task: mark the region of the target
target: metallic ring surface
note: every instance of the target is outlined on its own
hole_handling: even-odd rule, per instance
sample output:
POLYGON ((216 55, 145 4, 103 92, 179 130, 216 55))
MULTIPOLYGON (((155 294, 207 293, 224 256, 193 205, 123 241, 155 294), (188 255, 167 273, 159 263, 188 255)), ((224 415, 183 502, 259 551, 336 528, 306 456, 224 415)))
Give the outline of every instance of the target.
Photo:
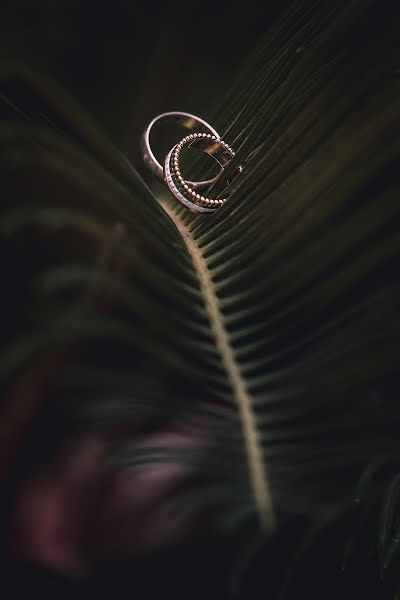
MULTIPOLYGON (((173 111, 160 114, 150 122, 143 133, 141 141, 141 146, 143 158, 149 169, 159 180, 163 180, 163 168, 161 164, 157 159, 151 149, 150 142, 150 133, 154 126, 158 125, 161 121, 166 120, 170 122, 174 122, 190 130, 194 130, 195 128, 202 127, 219 139, 220 137, 217 131, 204 120, 192 114, 183 112, 173 111)), ((194 182, 189 182, 192 188, 197 188, 204 187, 212 184, 217 178, 217 176, 209 180, 194 182)))
MULTIPOLYGON (((193 212, 200 213, 212 213, 226 202, 227 198, 220 198, 214 199, 202 196, 194 191, 193 186, 182 177, 179 166, 179 160, 181 151, 185 148, 193 146, 199 148, 211 156, 221 167, 223 171, 235 155, 235 151, 224 141, 214 135, 202 133, 195 133, 184 138, 170 150, 165 159, 164 164, 164 178, 167 186, 172 194, 180 203, 193 212)), ((235 175, 240 174, 244 168, 240 165, 235 169, 235 175)))

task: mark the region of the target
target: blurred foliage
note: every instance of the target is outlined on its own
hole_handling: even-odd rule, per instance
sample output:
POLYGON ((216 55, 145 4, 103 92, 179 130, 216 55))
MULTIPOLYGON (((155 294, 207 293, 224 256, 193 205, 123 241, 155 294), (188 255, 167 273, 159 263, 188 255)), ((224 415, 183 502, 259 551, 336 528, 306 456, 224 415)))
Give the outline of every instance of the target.
MULTIPOLYGON (((162 499, 169 511, 192 515, 192 529, 184 541, 141 556, 104 556, 92 573, 93 587, 65 593, 102 597, 131 595, 202 598, 397 598, 399 593, 399 329, 399 103, 398 7, 369 0, 342 2, 295 1, 286 9, 221 5, 214 19, 209 4, 187 6, 180 2, 139 8, 120 0, 110 10, 95 2, 37 3, 15 2, 7 6, 3 23, 4 60, 0 66, 0 122, 2 289, 2 424, 3 538, 13 538, 7 519, 21 479, 55 450, 71 427, 100 432, 110 443, 111 465, 131 472, 150 464, 180 465, 185 475, 162 499), (157 188, 152 191, 132 164, 140 168, 135 154, 141 128, 155 113, 172 108, 195 111, 200 110, 235 149, 245 171, 234 183, 232 198, 211 217, 188 214, 157 188), (173 431, 182 437, 167 443, 153 434, 173 431), (251 28, 255 25, 265 34, 252 49, 251 28), (235 68, 241 54, 250 54, 239 70, 235 68)), ((8 565, 7 543, 3 544, 8 583, 18 585, 8 565)), ((34 586, 47 576, 36 573, 34 586)))

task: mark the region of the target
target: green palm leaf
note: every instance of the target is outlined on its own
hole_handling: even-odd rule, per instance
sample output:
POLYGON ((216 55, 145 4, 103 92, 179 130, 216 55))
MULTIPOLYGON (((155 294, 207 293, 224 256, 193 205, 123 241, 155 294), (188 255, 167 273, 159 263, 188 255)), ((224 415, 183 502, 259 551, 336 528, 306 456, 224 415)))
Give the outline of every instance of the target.
MULTIPOLYGON (((189 461, 204 483, 174 499, 186 510, 223 503, 225 521, 237 522, 256 514, 262 530, 272 532, 291 515, 323 516, 348 505, 362 471, 379 455, 396 462, 400 458, 399 415, 391 385, 399 371, 399 281, 396 267, 399 256, 398 90, 395 53, 396 29, 390 15, 382 18, 375 3, 354 1, 347 3, 296 3, 267 36, 223 102, 216 107, 213 125, 237 151, 236 162, 246 165, 242 176, 235 181, 231 199, 211 217, 188 214, 163 192, 156 198, 126 159, 64 93, 21 70, 4 68, 0 136, 0 158, 7 195, 0 227, 6 244, 29 237, 32 253, 21 276, 30 279, 27 330, 7 339, 2 365, 5 389, 42 357, 78 342, 72 370, 60 375, 64 396, 81 403, 82 414, 115 423, 178 419, 196 430, 197 440, 184 448, 124 448, 124 460, 131 464, 148 460, 189 461), (27 111, 17 87, 36 99, 37 110, 27 111), (374 35, 369 23, 380 18, 374 35), (104 248, 111 248, 111 259, 104 259, 104 248), (46 247, 38 259, 33 251, 46 247)), ((387 556, 387 529, 395 520, 391 493, 382 534, 381 554, 387 556)))

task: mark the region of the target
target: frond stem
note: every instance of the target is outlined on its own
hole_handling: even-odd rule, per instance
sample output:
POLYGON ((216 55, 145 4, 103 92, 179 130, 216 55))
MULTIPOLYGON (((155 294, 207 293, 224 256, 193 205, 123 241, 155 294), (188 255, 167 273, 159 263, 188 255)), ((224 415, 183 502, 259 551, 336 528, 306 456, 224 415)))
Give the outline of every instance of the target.
POLYGON ((251 485, 262 529, 272 531, 275 527, 275 518, 267 476, 267 471, 263 456, 263 452, 253 407, 253 401, 239 367, 221 309, 220 304, 208 265, 189 227, 178 213, 167 201, 163 201, 162 206, 175 224, 181 235, 193 262, 203 296, 212 331, 237 404, 243 429, 243 433, 250 475, 251 485))

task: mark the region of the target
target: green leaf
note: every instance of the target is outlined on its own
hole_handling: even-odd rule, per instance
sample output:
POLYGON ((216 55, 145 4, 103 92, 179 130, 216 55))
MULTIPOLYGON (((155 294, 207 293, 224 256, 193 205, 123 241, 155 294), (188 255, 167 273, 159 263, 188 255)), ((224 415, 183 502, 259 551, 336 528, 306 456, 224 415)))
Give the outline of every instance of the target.
MULTIPOLYGON (((141 423, 145 419, 165 417, 166 395, 172 423, 190 417, 196 429, 209 431, 208 449, 194 445, 196 475, 207 480, 207 487, 191 492, 188 507, 207 505, 231 489, 231 501, 223 520, 254 512, 264 532, 273 532, 286 519, 298 514, 314 517, 341 511, 353 495, 361 470, 381 455, 394 463, 400 459, 399 414, 391 384, 399 379, 399 285, 397 264, 400 257, 398 95, 395 77, 397 29, 390 15, 381 15, 376 3, 356 0, 345 3, 295 3, 270 32, 222 103, 217 103, 213 124, 235 148, 244 172, 232 187, 230 200, 211 216, 188 213, 165 194, 157 198, 127 160, 68 95, 54 83, 13 65, 1 69, 0 157, 4 195, 1 230, 4 244, 22 245, 27 255, 20 277, 28 282, 26 332, 8 336, 2 361, 4 386, 13 386, 16 377, 55 350, 79 341, 79 351, 69 357, 69 375, 59 376, 66 397, 88 403, 87 414, 97 414, 100 421, 141 423), (15 90, 15 82, 37 102, 38 110, 29 110, 15 90), (115 387, 112 365, 131 376, 115 387), (107 385, 93 373, 111 373, 107 385), (151 411, 142 409, 148 396, 151 411), (379 27, 370 27, 379 16, 379 27)), ((394 525, 397 483, 385 505, 381 536, 381 564, 385 563, 394 525)), ((128 445, 126 463, 155 459, 150 450, 140 453, 128 445)), ((184 460, 185 452, 170 448, 163 458, 184 460)))

